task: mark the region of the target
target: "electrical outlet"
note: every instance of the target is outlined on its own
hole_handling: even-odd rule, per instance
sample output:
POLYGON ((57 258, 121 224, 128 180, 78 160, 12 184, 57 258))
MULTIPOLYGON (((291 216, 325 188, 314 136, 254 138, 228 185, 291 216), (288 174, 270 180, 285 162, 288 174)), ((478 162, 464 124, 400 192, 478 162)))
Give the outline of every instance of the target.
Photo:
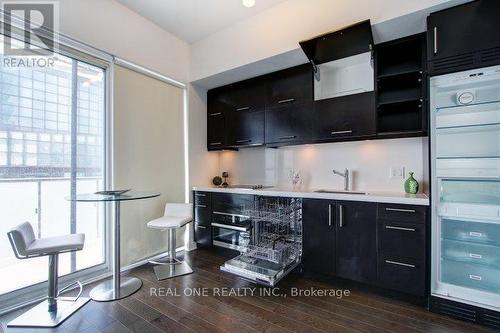
POLYGON ((405 177, 405 167, 401 167, 391 167, 390 169, 390 173, 389 177, 392 179, 404 179, 405 177))

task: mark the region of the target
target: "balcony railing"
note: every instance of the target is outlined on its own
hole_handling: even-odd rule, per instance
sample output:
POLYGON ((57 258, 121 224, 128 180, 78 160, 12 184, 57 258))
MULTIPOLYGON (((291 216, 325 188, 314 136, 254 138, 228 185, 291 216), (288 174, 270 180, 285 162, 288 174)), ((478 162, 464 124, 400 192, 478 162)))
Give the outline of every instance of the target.
MULTIPOLYGON (((6 178, 0 179, 0 276, 9 276, 0 286, 0 295, 5 293, 43 281, 47 279, 47 264, 44 258, 25 260, 18 260, 14 256, 6 235, 9 230, 16 225, 26 221, 31 223, 38 237, 48 237, 72 233, 71 229, 79 233, 85 233, 86 237, 84 250, 71 255, 67 254, 60 256, 60 275, 66 274, 102 263, 105 259, 104 244, 104 207, 94 203, 77 204, 73 228, 71 224, 71 203, 64 198, 70 195, 71 181, 69 177, 62 177, 44 178, 6 178)), ((77 177, 76 182, 77 193, 94 192, 101 188, 102 179, 98 177, 77 177)))

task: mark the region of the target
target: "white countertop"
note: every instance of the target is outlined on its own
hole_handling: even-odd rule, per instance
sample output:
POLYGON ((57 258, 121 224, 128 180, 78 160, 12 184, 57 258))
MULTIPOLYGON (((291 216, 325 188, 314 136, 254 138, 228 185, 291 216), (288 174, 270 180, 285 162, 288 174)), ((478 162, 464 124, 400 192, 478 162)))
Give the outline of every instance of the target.
POLYGON ((253 190, 236 188, 228 188, 204 186, 196 186, 192 189, 195 191, 218 192, 240 194, 248 194, 266 196, 297 197, 304 198, 325 199, 351 201, 357 201, 401 204, 429 206, 429 197, 425 194, 409 194, 397 192, 365 191, 369 194, 330 193, 321 193, 313 192, 316 190, 306 190, 302 189, 296 190, 278 187, 253 190))

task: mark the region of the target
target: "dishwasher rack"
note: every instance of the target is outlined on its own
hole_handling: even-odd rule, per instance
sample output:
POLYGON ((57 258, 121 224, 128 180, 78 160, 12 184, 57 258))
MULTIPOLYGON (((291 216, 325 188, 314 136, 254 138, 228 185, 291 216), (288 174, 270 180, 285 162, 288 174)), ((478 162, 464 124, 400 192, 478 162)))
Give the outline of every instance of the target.
POLYGON ((242 208, 242 213, 252 221, 254 233, 252 241, 242 253, 237 257, 228 261, 221 266, 221 270, 229 272, 258 283, 266 285, 273 286, 301 262, 302 252, 302 200, 298 198, 257 197, 255 201, 242 208))

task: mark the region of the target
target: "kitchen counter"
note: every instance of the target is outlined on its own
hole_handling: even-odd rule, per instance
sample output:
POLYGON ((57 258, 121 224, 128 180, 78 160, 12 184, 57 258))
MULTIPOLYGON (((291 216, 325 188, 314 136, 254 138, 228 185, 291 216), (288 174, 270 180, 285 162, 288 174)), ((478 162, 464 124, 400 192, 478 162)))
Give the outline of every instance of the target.
POLYGON ((239 194, 248 194, 266 196, 289 197, 294 197, 320 199, 351 201, 357 201, 415 205, 429 206, 429 197, 425 194, 415 194, 415 195, 397 192, 370 191, 366 194, 334 193, 318 193, 313 190, 306 190, 302 189, 296 190, 279 187, 275 187, 251 190, 252 189, 214 187, 206 186, 197 186, 192 188, 194 191, 217 192, 239 194))

